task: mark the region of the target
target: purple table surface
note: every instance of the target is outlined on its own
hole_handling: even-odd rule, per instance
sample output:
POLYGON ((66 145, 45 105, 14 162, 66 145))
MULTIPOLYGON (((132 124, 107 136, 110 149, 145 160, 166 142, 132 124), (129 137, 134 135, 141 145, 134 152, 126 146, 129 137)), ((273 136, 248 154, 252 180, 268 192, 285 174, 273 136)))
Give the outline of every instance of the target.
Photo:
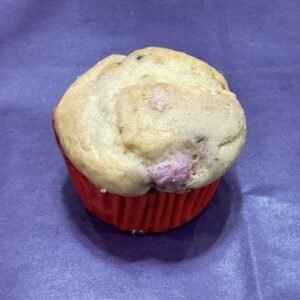
POLYGON ((1 159, 0 180, 0 299, 278 299, 300 299, 300 209, 299 204, 300 156, 300 79, 300 1, 137 1, 75 1, 1 0, 0 5, 0 154, 1 159), (54 138, 51 126, 51 113, 68 86, 83 72, 99 60, 112 53, 127 53, 146 46, 159 46, 181 50, 205 60, 225 74, 232 90, 236 92, 246 112, 248 123, 248 141, 240 159, 226 176, 213 200, 201 215, 185 226, 161 235, 139 236, 117 230, 92 216, 83 207, 69 178, 54 138))

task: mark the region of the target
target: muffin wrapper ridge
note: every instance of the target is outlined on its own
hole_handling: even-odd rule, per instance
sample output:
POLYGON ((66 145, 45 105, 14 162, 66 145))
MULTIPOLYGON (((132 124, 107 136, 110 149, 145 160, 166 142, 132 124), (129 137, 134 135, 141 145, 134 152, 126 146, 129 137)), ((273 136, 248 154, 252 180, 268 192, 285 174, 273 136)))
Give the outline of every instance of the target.
POLYGON ((220 182, 220 179, 204 187, 181 194, 160 192, 156 190, 151 190, 145 195, 134 197, 124 197, 106 192, 104 193, 84 176, 82 173, 77 170, 64 153, 55 130, 53 121, 53 127, 57 143, 62 153, 71 178, 80 197, 85 207, 100 219, 122 230, 126 230, 138 233, 154 233, 163 232, 181 225, 191 220, 201 212, 212 198, 220 182))

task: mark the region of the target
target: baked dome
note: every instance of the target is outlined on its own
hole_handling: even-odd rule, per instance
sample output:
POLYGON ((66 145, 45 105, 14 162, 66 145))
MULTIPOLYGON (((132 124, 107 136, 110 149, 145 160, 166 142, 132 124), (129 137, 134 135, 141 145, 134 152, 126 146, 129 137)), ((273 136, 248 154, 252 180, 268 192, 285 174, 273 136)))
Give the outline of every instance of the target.
POLYGON ((129 55, 111 55, 101 61, 77 79, 64 95, 54 113, 55 128, 64 152, 77 169, 99 188, 103 188, 112 193, 127 196, 135 196, 144 194, 152 187, 169 192, 180 192, 205 186, 223 175, 238 157, 245 142, 246 124, 244 112, 235 95, 229 89, 224 77, 207 63, 184 53, 162 48, 150 47, 135 51, 129 55))

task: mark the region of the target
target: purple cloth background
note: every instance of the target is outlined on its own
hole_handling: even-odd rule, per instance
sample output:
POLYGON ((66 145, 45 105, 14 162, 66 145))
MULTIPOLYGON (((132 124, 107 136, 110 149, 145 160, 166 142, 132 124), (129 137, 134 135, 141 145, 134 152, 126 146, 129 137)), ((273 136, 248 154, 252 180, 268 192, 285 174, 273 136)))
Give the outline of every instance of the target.
POLYGON ((25 1, 1 0, 0 5, 0 154, 1 159, 0 180, 0 299, 300 299, 300 217, 299 198, 300 146, 299 105, 300 85, 300 1, 119 1, 25 1), (149 45, 162 46, 184 51, 205 60, 225 74, 232 90, 236 92, 246 112, 248 123, 248 139, 246 147, 237 163, 225 177, 214 199, 200 216, 185 226, 162 235, 138 236, 121 232, 95 218, 84 209, 71 183, 54 139, 51 127, 51 112, 69 85, 84 71, 110 53, 126 53, 149 45))

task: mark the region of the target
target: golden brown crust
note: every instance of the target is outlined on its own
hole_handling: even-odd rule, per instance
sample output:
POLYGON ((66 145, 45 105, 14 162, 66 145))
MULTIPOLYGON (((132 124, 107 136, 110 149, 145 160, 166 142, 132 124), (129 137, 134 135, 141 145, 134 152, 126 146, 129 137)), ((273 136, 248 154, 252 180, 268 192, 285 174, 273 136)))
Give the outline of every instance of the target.
POLYGON ((55 127, 65 153, 75 166, 97 186, 119 195, 139 195, 148 191, 151 186, 151 180, 148 174, 148 167, 180 152, 194 158, 193 174, 187 186, 188 189, 201 187, 213 181, 224 174, 238 156, 245 142, 246 126, 244 113, 234 94, 228 90, 227 83, 222 75, 204 62, 181 52, 160 48, 147 48, 133 52, 128 56, 112 55, 101 61, 78 79, 68 90, 60 102, 54 114, 55 127))

